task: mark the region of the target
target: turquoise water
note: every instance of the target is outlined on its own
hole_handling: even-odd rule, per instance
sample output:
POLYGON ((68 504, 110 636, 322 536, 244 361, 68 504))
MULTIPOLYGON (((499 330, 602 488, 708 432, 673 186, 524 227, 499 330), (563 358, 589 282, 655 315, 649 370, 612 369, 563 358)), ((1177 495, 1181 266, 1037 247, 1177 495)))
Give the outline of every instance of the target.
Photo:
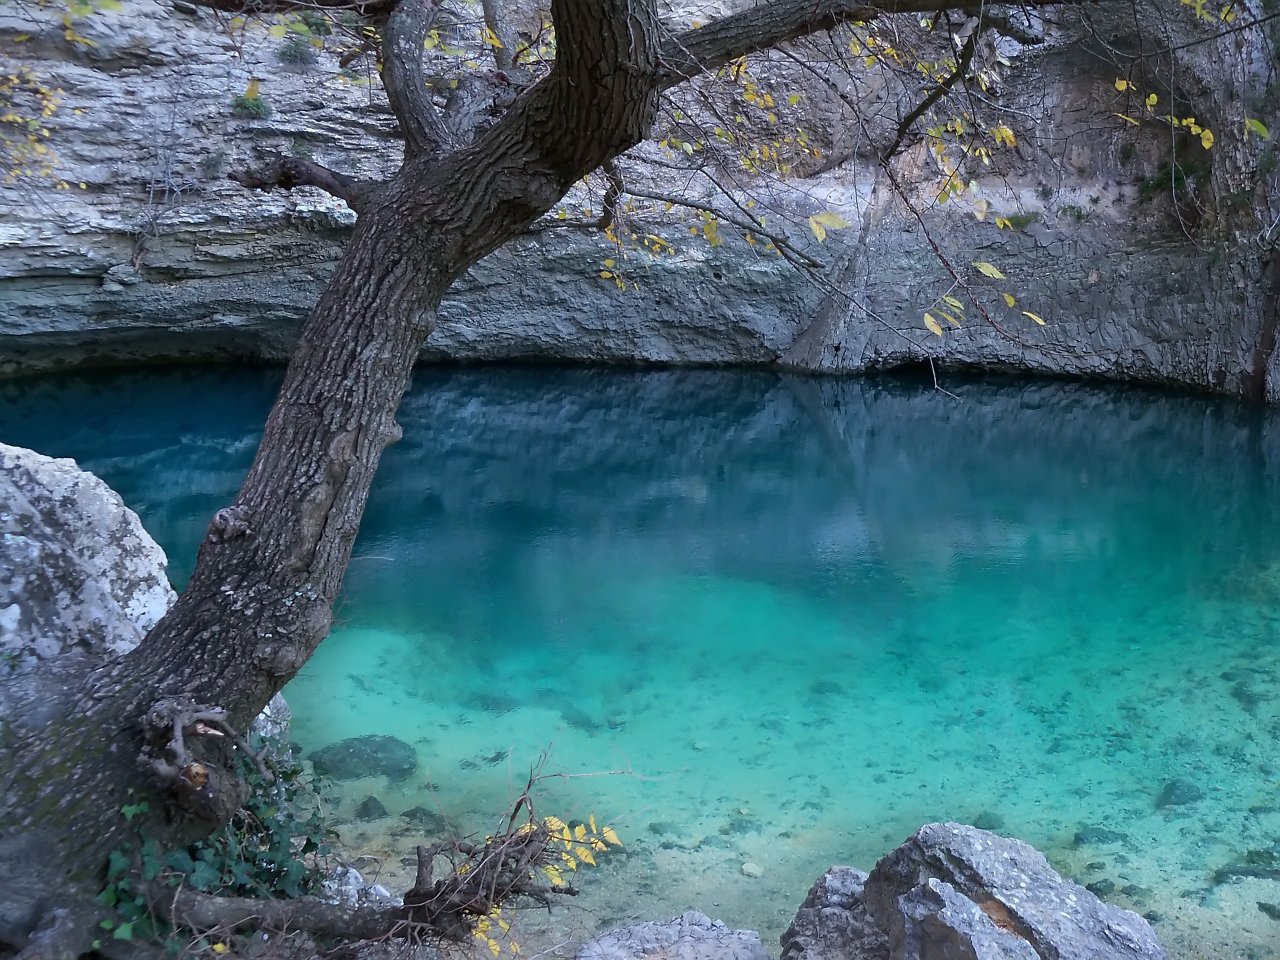
MULTIPOLYGON (((335 785, 328 801, 348 849, 392 887, 409 874, 400 861, 421 837, 399 819, 353 822, 354 806, 372 793, 394 813, 424 804, 463 831, 484 830, 545 753, 541 811, 570 818, 592 813, 619 828, 628 850, 581 880, 585 892, 565 914, 522 916, 526 942, 546 947, 629 917, 662 917, 690 906, 777 939, 810 883, 832 862, 868 866, 926 820, 975 821, 1036 844, 1062 872, 1108 891, 1108 900, 1150 915, 1174 958, 1280 957, 1280 923, 1257 906, 1279 902, 1280 806, 1280 716, 1274 696, 1280 659, 1280 415, 1215 400, 1073 384, 975 381, 950 384, 959 400, 912 382, 825 380, 730 372, 470 369, 422 371, 401 415, 406 438, 387 453, 331 637, 287 690, 304 750, 365 733, 391 733, 416 747, 419 773, 399 785, 373 779, 335 785), (1197 800, 1161 806, 1162 789, 1186 780, 1197 800)), ((276 383, 274 373, 188 370, 0 384, 0 440, 79 460, 118 489, 170 554, 174 580, 184 580, 208 516, 234 494, 276 383)))

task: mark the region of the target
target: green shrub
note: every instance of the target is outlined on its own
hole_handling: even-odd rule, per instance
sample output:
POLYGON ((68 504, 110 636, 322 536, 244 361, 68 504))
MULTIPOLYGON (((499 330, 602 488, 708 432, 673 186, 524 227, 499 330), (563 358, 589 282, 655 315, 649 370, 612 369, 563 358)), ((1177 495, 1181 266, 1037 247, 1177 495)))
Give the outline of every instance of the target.
POLYGON ((242 118, 264 120, 273 115, 273 109, 267 100, 259 95, 251 97, 244 94, 239 94, 232 98, 233 115, 242 118))
POLYGON ((302 37, 295 36, 285 40, 276 50, 277 59, 283 64, 293 67, 305 68, 313 66, 318 62, 319 57, 316 49, 310 41, 302 37))

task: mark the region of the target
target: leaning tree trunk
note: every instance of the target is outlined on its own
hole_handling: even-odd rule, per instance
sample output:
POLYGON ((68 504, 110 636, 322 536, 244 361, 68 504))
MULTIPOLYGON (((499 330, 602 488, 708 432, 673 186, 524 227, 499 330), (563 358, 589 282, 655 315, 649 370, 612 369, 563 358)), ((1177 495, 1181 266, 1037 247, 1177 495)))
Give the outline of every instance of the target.
POLYGON ((559 56, 550 76, 525 94, 501 121, 470 146, 445 156, 412 154, 392 179, 366 199, 354 234, 329 285, 305 326, 249 474, 234 504, 218 513, 201 548, 195 573, 175 606, 132 653, 73 683, 65 696, 4 729, 0 749, 6 760, 0 820, 0 939, 17 942, 74 892, 96 894, 107 853, 127 839, 120 808, 137 795, 154 795, 158 776, 169 789, 168 809, 155 802, 150 829, 180 840, 199 836, 229 817, 243 799, 236 777, 211 755, 172 756, 159 735, 144 765, 137 759, 148 738, 171 722, 176 696, 193 708, 220 707, 240 730, 295 673, 323 640, 382 450, 400 435, 394 416, 441 296, 456 276, 551 208, 575 181, 646 136, 657 109, 657 24, 653 0, 556 0, 559 56))

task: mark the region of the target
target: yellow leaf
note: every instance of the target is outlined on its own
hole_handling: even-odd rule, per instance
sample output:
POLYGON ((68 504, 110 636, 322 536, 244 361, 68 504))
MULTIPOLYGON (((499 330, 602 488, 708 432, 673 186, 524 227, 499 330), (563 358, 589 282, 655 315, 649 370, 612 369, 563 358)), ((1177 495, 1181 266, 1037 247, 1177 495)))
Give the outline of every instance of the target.
POLYGON ((1003 292, 1002 296, 1007 306, 1012 307, 1016 304, 1016 300, 1014 296, 1007 292, 1003 292))
POLYGON ((563 881, 561 872, 556 866, 551 865, 543 867, 543 871, 550 881, 556 885, 562 885, 563 881))
POLYGON ((574 829, 574 839, 581 841, 586 838, 587 832, 585 825, 579 823, 574 829))
POLYGON ((278 24, 273 26, 268 29, 268 35, 274 39, 282 39, 288 32, 287 26, 278 24))
POLYGON ((504 48, 503 44, 494 31, 485 25, 482 35, 483 42, 490 47, 499 48, 504 48))
POLYGON ((599 831, 596 820, 593 813, 589 815, 588 826, 590 833, 597 834, 599 831))
POLYGON ((979 261, 973 263, 980 273, 988 277, 995 279, 1004 279, 1005 275, 995 266, 988 262, 979 261))
POLYGON ((1138 121, 1135 119, 1126 115, 1118 113, 1113 114, 1126 122, 1136 126, 1140 125, 1138 121))
POLYGON ((602 833, 604 840, 613 845, 618 846, 623 846, 616 832, 610 827, 605 827, 602 833))
POLYGON ((935 318, 931 314, 926 312, 924 315, 924 323, 927 328, 936 335, 940 337, 944 334, 941 326, 935 318))
POLYGON ((1155 93, 1150 93, 1145 100, 1145 105, 1149 110, 1154 108, 1158 102, 1158 95, 1155 93))
POLYGON ((826 239, 828 229, 839 229, 849 227, 851 223, 833 211, 823 211, 808 218, 809 227, 818 241, 822 242, 826 239))
POLYGON ((501 954, 501 949, 497 941, 491 938, 487 938, 486 944, 491 954, 496 957, 501 954))
POLYGON ((962 325, 954 316, 947 312, 940 309, 937 312, 954 327, 958 328, 962 325))
POLYGON ((244 98, 249 100, 253 100, 259 98, 260 84, 259 78, 251 78, 243 94, 244 98))
POLYGON ((563 853, 561 856, 566 867, 570 870, 577 870, 577 862, 569 853, 563 853))
POLYGON ((575 850, 580 860, 590 865, 595 866, 596 864, 595 858, 589 849, 585 847, 580 847, 575 850))
POLYGON ((963 312, 964 308, 964 304, 957 298, 951 295, 945 295, 943 298, 944 303, 950 306, 955 310, 963 312))
POLYGON ((1007 218, 1001 217, 996 217, 994 221, 997 229, 1013 229, 1012 221, 1007 218))
POLYGON ((1039 325, 1045 325, 1045 321, 1038 315, 1029 311, 1023 311, 1021 312, 1039 325))
POLYGON ((997 144, 1003 145, 1010 148, 1016 147, 1016 138, 1012 129, 1005 125, 1001 125, 992 129, 992 134, 997 144))
POLYGON ((610 268, 614 267, 616 263, 615 259, 611 258, 607 258, 603 261, 605 267, 610 268))
POLYGON ((211 947, 212 951, 217 954, 222 954, 227 952, 229 948, 225 943, 214 943, 211 947))
POLYGON ((1214 143, 1214 136, 1210 130, 1204 129, 1200 136, 1201 145, 1206 150, 1211 149, 1214 143))
POLYGON ((1126 79, 1120 78, 1115 79, 1115 89, 1120 92, 1124 92, 1129 89, 1130 84, 1126 79))

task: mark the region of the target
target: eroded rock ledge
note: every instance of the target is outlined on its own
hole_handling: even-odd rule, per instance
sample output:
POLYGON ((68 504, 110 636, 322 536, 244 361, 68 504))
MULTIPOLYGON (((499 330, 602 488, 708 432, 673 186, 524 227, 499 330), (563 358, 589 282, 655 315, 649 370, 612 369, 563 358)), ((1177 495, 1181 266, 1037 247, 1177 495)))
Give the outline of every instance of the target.
MULTIPOLYGON (((964 269, 975 258, 1001 263, 1020 304, 993 324, 974 316, 941 339, 924 330, 921 313, 949 288, 949 279, 912 215, 878 194, 876 164, 855 151, 838 167, 778 191, 778 204, 799 222, 820 208, 841 210, 862 228, 835 233, 819 252, 840 295, 736 240, 715 248, 691 241, 683 223, 651 227, 674 242, 678 254, 654 257, 633 250, 629 269, 639 288, 620 291, 598 276, 603 259, 618 254, 602 235, 550 230, 508 246, 472 269, 444 303, 439 326, 423 350, 424 360, 560 360, 615 363, 744 364, 846 373, 932 361, 950 368, 986 367, 1169 383, 1254 396, 1275 395, 1272 351, 1255 300, 1190 242, 1162 199, 1140 202, 1141 188, 1167 163, 1165 137, 1105 123, 1115 70, 1068 41, 1017 50, 1001 98, 1026 121, 1018 148, 978 184, 997 210, 1017 215, 1023 229, 998 231, 953 205, 929 213, 929 230, 964 269), (1049 321, 1038 327, 1019 312, 1025 306, 1049 321)), ((66 93, 54 123, 60 174, 77 188, 9 190, 0 235, 0 375, 87 365, 158 360, 285 359, 301 321, 329 276, 354 216, 343 204, 308 188, 289 195, 251 193, 226 180, 226 171, 268 151, 303 153, 354 176, 376 177, 394 166, 400 153, 392 116, 375 85, 352 84, 328 55, 304 73, 282 68, 266 31, 249 35, 237 52, 206 15, 151 0, 128 0, 119 12, 100 12, 76 26, 94 45, 68 43, 55 16, 34 24, 14 10, 0 11, 0 43, 66 93), (276 112, 268 120, 235 117, 230 100, 257 74, 276 112)), ((927 198, 932 170, 921 147, 903 154, 899 175, 927 198)), ((1096 21, 1123 48, 1136 25, 1096 21)), ((815 123, 835 116, 814 90, 815 123)))

